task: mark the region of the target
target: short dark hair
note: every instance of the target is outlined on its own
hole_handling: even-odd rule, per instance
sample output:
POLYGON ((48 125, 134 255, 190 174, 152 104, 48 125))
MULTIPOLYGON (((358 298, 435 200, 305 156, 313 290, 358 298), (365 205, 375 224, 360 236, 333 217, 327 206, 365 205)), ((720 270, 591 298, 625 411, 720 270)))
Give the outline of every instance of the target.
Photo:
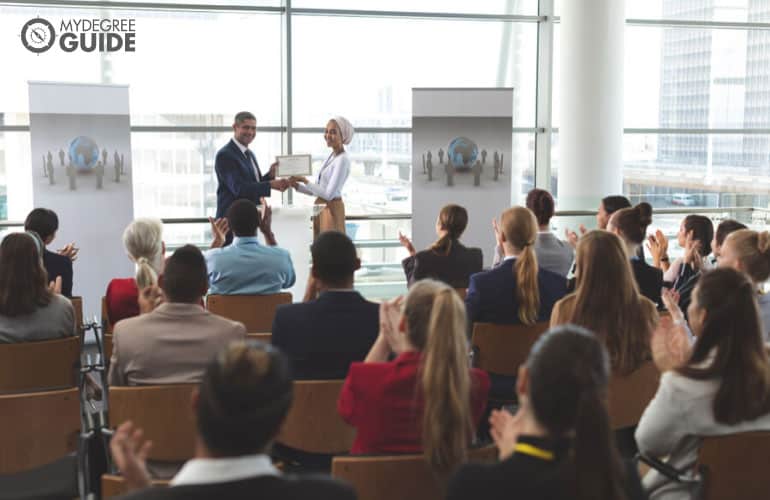
POLYGON ((197 424, 200 435, 209 450, 219 455, 238 456, 263 452, 269 443, 277 434, 283 421, 288 413, 292 399, 292 379, 287 358, 275 347, 259 342, 234 342, 221 351, 208 365, 201 383, 197 411, 197 424))
POLYGON ((529 191, 526 200, 526 208, 530 209, 535 214, 538 224, 541 226, 548 224, 550 220, 554 215, 555 205, 552 195, 546 190, 536 188, 529 191))
POLYGON ((234 119, 234 123, 237 124, 241 123, 246 120, 252 120, 256 121, 256 118, 254 114, 248 111, 240 111, 235 115, 234 119))
POLYGON ((208 276, 206 262, 201 252, 196 246, 188 244, 177 249, 166 261, 162 278, 162 288, 170 302, 191 303, 198 303, 208 286, 208 276))
POLYGON ((228 223, 235 236, 244 237, 255 236, 260 223, 260 214, 256 205, 253 201, 245 199, 238 199, 228 208, 227 215, 228 223))
POLYGON ((747 229, 747 226, 735 220, 731 219, 726 219, 719 223, 716 230, 715 235, 716 242, 719 246, 723 245, 725 238, 731 233, 743 229, 747 229))
POLYGON ((34 208, 27 216, 25 220, 24 227, 25 231, 33 231, 37 233, 44 242, 58 230, 59 222, 57 214, 52 210, 45 208, 34 208))
POLYGON ((607 214, 610 215, 616 211, 623 208, 627 208, 632 206, 629 200, 625 196, 619 195, 611 195, 603 198, 602 203, 607 214))
POLYGON ((357 256, 356 249, 352 241, 345 234, 335 231, 327 231, 320 234, 311 247, 313 270, 316 277, 328 285, 332 286, 345 284, 352 278, 357 266, 357 256))

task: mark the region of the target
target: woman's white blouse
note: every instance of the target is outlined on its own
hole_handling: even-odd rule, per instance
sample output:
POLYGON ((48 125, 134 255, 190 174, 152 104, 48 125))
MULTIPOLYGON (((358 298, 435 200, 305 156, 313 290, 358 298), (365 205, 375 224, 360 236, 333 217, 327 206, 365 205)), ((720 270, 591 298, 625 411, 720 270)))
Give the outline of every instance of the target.
POLYGON ((347 151, 335 156, 333 152, 324 163, 316 177, 316 182, 309 182, 306 184, 299 184, 296 189, 300 192, 310 195, 314 195, 328 201, 341 197, 342 190, 347 179, 350 173, 350 162, 347 151))

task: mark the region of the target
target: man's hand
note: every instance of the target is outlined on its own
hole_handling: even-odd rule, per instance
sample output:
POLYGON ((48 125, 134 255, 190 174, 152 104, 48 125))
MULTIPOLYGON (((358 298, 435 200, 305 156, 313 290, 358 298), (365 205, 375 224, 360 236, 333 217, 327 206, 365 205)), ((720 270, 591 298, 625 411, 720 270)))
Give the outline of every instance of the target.
POLYGON ((54 293, 55 294, 61 294, 62 284, 62 278, 61 276, 57 276, 53 281, 49 282, 48 288, 50 292, 54 293))
POLYGON ((219 248, 224 244, 229 228, 229 224, 227 218, 223 217, 215 220, 213 217, 208 217, 211 226, 212 236, 213 237, 210 248, 219 248))
POLYGON ((75 261, 77 259, 77 255, 79 251, 79 248, 75 246, 74 242, 68 244, 62 248, 57 250, 58 254, 68 257, 71 261, 75 261))
POLYGON ((287 179, 278 179, 270 181, 270 184, 271 188, 282 192, 289 188, 291 185, 290 181, 287 179))
POLYGON ((151 285, 144 288, 139 292, 138 299, 138 303, 140 311, 140 314, 145 314, 151 312, 165 301, 164 296, 160 288, 156 285, 151 285))
POLYGON ((151 486, 151 480, 146 465, 147 458, 152 446, 152 441, 142 443, 143 433, 141 429, 135 429, 131 421, 126 421, 118 427, 110 441, 110 449, 112 457, 127 484, 129 490, 136 490, 151 486))

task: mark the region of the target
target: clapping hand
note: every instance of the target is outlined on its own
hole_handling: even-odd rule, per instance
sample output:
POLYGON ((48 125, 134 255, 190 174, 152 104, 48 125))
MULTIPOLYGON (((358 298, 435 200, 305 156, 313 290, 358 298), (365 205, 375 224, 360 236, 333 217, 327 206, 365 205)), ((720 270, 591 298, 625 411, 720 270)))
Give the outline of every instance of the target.
POLYGON ((410 256, 414 256, 416 253, 416 251, 410 239, 399 231, 398 235, 400 243, 404 246, 410 255, 410 256))
POLYGON ((74 242, 73 242, 66 245, 62 248, 57 250, 59 254, 69 258, 71 261, 75 261, 77 259, 77 255, 79 251, 79 248, 75 246, 74 242))
POLYGON ((504 460, 512 455, 521 431, 523 419, 522 411, 520 409, 514 416, 505 409, 501 410, 492 410, 489 420, 490 426, 490 434, 499 451, 499 459, 504 460))
POLYGON ((147 458, 152 446, 152 441, 143 441, 143 433, 141 429, 135 429, 131 421, 126 421, 118 427, 110 441, 110 449, 113 460, 120 471, 130 490, 142 489, 151 486, 151 480, 146 465, 147 458))
POLYGON ((675 320, 672 316, 662 316, 656 328, 653 332, 651 340, 651 348, 653 360, 658 369, 663 372, 683 366, 689 358, 692 349, 682 321, 675 320))
POLYGON ((685 251, 683 261, 685 264, 689 264, 696 270, 700 269, 703 263, 701 253, 701 242, 694 239, 692 230, 686 234, 685 251))
POLYGON ((407 349, 405 335, 401 335, 399 331, 399 326, 401 319, 401 305, 403 301, 403 295, 392 300, 383 302, 380 306, 380 313, 379 317, 380 327, 380 334, 384 339, 392 352, 399 354, 407 349))
POLYGON ((212 242, 210 248, 216 248, 221 247, 224 243, 226 236, 229 231, 229 224, 227 218, 224 217, 217 219, 210 217, 208 219, 210 223, 213 237, 212 242))
POLYGON ((151 312, 165 301, 163 293, 157 285, 151 285, 141 289, 137 298, 140 311, 140 314, 145 314, 151 312))
POLYGON ((62 278, 61 276, 57 276, 53 281, 49 282, 48 289, 51 293, 57 294, 61 294, 62 284, 62 278))
POLYGON ((647 239, 648 241, 647 247, 652 256, 655 267, 660 267, 661 258, 662 259, 667 256, 668 244, 668 240, 659 228, 655 233, 655 235, 649 235, 647 239))

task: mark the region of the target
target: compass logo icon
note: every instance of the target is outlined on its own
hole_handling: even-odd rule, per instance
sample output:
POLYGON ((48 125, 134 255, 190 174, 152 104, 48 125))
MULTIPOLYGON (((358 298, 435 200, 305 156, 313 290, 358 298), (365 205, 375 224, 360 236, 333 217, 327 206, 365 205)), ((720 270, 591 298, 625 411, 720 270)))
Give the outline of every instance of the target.
POLYGON ((46 51, 53 46, 55 39, 55 32, 54 27, 50 22, 45 19, 37 17, 30 20, 24 24, 21 33, 22 44, 30 51, 38 54, 46 51))

